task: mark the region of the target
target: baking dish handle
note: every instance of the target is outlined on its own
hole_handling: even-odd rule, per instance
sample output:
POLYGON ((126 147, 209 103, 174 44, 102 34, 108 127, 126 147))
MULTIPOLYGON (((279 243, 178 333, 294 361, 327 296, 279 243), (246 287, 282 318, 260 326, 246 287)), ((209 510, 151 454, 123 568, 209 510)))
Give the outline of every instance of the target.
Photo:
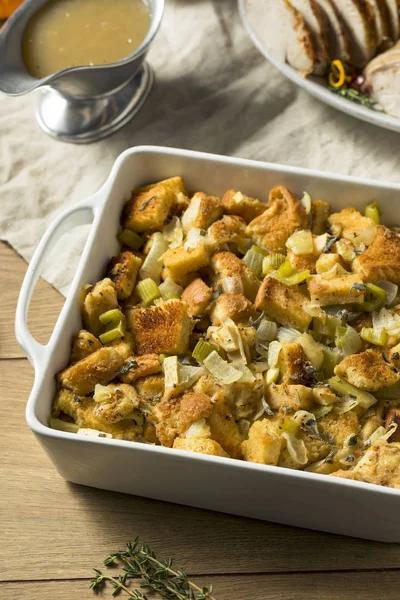
POLYGON ((38 280, 41 274, 41 270, 44 260, 61 236, 77 226, 93 223, 95 213, 95 196, 92 199, 76 205, 60 214, 49 227, 39 243, 29 264, 21 287, 16 310, 15 327, 15 331, 17 340, 36 370, 41 362, 45 357, 47 345, 40 344, 32 335, 29 330, 27 322, 28 312, 32 295, 38 280))

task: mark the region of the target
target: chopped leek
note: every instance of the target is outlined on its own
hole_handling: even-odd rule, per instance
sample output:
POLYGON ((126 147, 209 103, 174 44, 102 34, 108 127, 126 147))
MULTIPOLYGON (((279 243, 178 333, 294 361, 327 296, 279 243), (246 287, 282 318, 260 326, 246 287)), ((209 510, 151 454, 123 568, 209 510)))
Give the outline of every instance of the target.
POLYGON ((215 350, 211 352, 203 362, 206 367, 214 377, 216 379, 221 382, 225 384, 230 384, 235 382, 239 380, 242 376, 242 372, 238 370, 233 367, 226 361, 221 358, 215 350))
POLYGON ((99 340, 104 344, 108 344, 114 341, 123 337, 125 332, 125 321, 121 320, 118 325, 113 328, 108 330, 99 336, 99 340))
POLYGON ((313 318, 312 327, 313 333, 316 335, 314 336, 317 340, 324 336, 333 339, 335 338, 337 328, 342 326, 342 320, 336 317, 326 314, 325 319, 317 317, 313 318))
POLYGON ((338 348, 340 348, 345 356, 358 353, 362 348, 362 342, 360 337, 356 330, 350 326, 345 327, 337 327, 336 332, 336 344, 338 348))
POLYGON ((361 338, 366 341, 372 344, 380 346, 384 346, 387 341, 387 333, 386 328, 382 327, 383 328, 369 328, 363 327, 360 333, 361 338))
POLYGON ((301 424, 292 417, 288 416, 290 417, 286 417, 283 421, 278 423, 277 429, 278 433, 286 432, 291 433, 295 435, 298 431, 300 428, 301 424))
POLYGON ((385 304, 386 298, 386 291, 377 285, 370 283, 365 284, 366 290, 364 301, 359 308, 365 312, 370 312, 378 310, 385 304))
POLYGON ((293 275, 294 271, 293 267, 288 259, 286 259, 279 267, 276 272, 276 278, 280 280, 282 278, 288 277, 292 275, 293 275))
POLYGON ((118 235, 118 240, 124 245, 133 250, 138 250, 143 243, 143 238, 135 232, 128 229, 123 229, 118 235))
POLYGON ((374 221, 374 223, 379 224, 380 220, 380 212, 378 204, 375 202, 373 202, 365 208, 365 217, 367 217, 374 221))
POLYGON ((265 382, 268 386, 273 384, 277 382, 280 374, 280 372, 279 368, 275 367, 273 368, 269 368, 266 372, 264 376, 265 382))
POLYGON ((182 224, 178 217, 174 216, 170 222, 164 228, 162 233, 164 238, 169 243, 169 247, 174 248, 178 247, 182 244, 184 235, 183 233, 182 224))
POLYGON ((340 355, 339 351, 331 349, 326 346, 323 346, 322 349, 324 357, 322 365, 322 369, 326 377, 332 376, 335 367, 338 363, 340 359, 340 355))
POLYGON ((268 351, 268 363, 270 368, 273 368, 277 366, 280 352, 282 347, 281 343, 277 341, 273 341, 269 344, 268 351))
POLYGON ((276 278, 283 283, 288 286, 297 285, 307 280, 310 276, 310 270, 304 270, 299 272, 295 272, 290 275, 286 276, 282 276, 278 274, 279 269, 278 269, 276 278))
POLYGON ((334 404, 329 404, 325 406, 314 407, 316 408, 311 409, 311 411, 314 415, 317 420, 322 418, 324 417, 332 411, 333 405, 334 404))
POLYGON ((398 427, 397 423, 392 422, 386 431, 384 426, 379 426, 372 434, 364 443, 364 447, 368 447, 373 445, 378 441, 386 441, 394 434, 398 427))
POLYGON ((352 410, 357 407, 359 403, 358 400, 352 397, 348 397, 336 403, 335 404, 333 408, 333 412, 337 414, 344 414, 351 411, 352 410))
POLYGON ((355 250, 353 245, 350 240, 345 239, 341 239, 336 242, 336 249, 338 254, 342 257, 345 262, 350 263, 355 259, 356 255, 355 250))
POLYGON ((155 282, 151 278, 147 278, 137 283, 136 290, 140 298, 145 306, 149 306, 154 300, 161 297, 160 290, 155 282))
POLYGON ((211 435, 211 431, 209 426, 206 422, 204 418, 202 418, 192 423, 186 432, 185 435, 186 438, 209 438, 211 435))
POLYGON ((79 426, 74 423, 71 422, 67 422, 57 418, 50 418, 50 427, 53 429, 70 433, 77 433, 79 429, 79 426))
POLYGON ((159 290, 163 299, 165 300, 172 299, 178 299, 182 296, 183 288, 174 282, 171 278, 167 278, 164 282, 159 285, 159 290))
POLYGON ((282 265, 286 260, 286 255, 279 253, 272 253, 264 258, 262 268, 263 274, 267 274, 271 269, 276 269, 282 265))
POLYGON ((113 324, 117 325, 120 321, 124 321, 125 318, 122 312, 118 309, 113 309, 105 312, 100 315, 99 318, 100 322, 105 325, 109 325, 113 324))
POLYGON ((151 277, 157 285, 159 282, 162 269, 162 257, 168 248, 168 243, 161 232, 153 233, 151 248, 145 259, 143 264, 139 271, 140 278, 144 280, 151 277))
POLYGON ((292 328, 280 327, 277 332, 276 336, 278 341, 281 342, 285 342, 289 343, 293 342, 298 338, 299 338, 301 334, 296 329, 292 328))
POLYGON ((305 209, 307 215, 310 214, 312 206, 312 201, 310 195, 306 192, 304 190, 303 195, 300 201, 303 206, 305 209))
POLYGON ((207 342, 202 339, 200 339, 197 343, 192 353, 192 357, 197 360, 202 361, 209 356, 209 354, 215 350, 215 347, 211 344, 207 342))
POLYGON ((307 450, 303 440, 297 439, 292 433, 284 432, 280 435, 286 440, 287 449, 290 456, 295 463, 301 466, 306 465, 308 461, 307 450))
POLYGON ((267 342, 273 341, 276 336, 277 332, 277 324, 274 322, 266 320, 268 319, 263 319, 257 328, 256 333, 256 341, 267 342))
POLYGON ((265 257, 265 252, 255 245, 254 244, 246 253, 242 260, 255 274, 258 278, 262 273, 263 261, 265 257))
POLYGON ((386 293, 385 305, 390 307, 394 302, 397 296, 398 292, 398 286, 395 284, 389 281, 385 280, 380 280, 382 281, 378 281, 376 285, 385 291, 386 293))
POLYGON ((297 255, 312 254, 314 249, 313 240, 312 234, 310 230, 304 230, 293 233, 287 240, 286 245, 293 253, 297 255))
POLYGON ((341 379, 337 376, 332 376, 327 382, 331 388, 340 394, 345 396, 349 396, 353 399, 358 401, 358 404, 364 408, 368 408, 377 402, 376 398, 371 394, 363 390, 358 389, 346 381, 341 379))

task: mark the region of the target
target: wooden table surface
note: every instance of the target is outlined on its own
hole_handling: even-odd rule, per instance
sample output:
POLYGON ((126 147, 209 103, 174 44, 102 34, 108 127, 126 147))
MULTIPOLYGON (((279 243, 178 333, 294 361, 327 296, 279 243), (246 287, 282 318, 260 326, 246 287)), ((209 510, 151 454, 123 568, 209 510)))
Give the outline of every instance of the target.
MULTIPOLYGON (((0 599, 5 600, 87 600, 95 596, 88 588, 92 567, 100 567, 108 553, 122 548, 126 542, 138 535, 151 544, 160 557, 173 556, 176 565, 184 567, 196 580, 204 584, 213 583, 216 600, 312 600, 373 599, 398 600, 400 596, 400 545, 369 542, 256 521, 73 485, 61 479, 26 425, 24 415, 25 406, 33 381, 33 370, 15 341, 13 323, 17 296, 26 267, 25 262, 5 244, 0 244, 0 288, 1 292, 0 353, 0 599)), ((62 296, 42 280, 35 291, 30 312, 31 330, 40 342, 46 341, 63 303, 62 296)), ((109 590, 103 597, 112 597, 109 590)))

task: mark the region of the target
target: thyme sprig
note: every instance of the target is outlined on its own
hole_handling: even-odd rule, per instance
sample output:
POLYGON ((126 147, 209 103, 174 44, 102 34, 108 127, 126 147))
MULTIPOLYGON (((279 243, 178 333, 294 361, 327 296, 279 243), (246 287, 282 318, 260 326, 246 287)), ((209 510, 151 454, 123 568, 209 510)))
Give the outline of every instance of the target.
POLYGON ((368 94, 359 91, 353 88, 346 85, 336 88, 332 86, 329 86, 329 90, 335 94, 348 99, 349 100, 367 107, 373 110, 378 110, 378 104, 372 100, 368 94))
POLYGON ((91 581, 90 588, 97 593, 108 581, 112 585, 113 589, 112 597, 122 592, 126 593, 129 597, 138 600, 150 600, 140 589, 129 587, 129 579, 135 579, 140 580, 140 588, 155 592, 162 598, 169 600, 216 600, 212 595, 212 586, 201 588, 188 579, 186 572, 182 569, 173 569, 171 558, 160 562, 148 544, 140 542, 138 537, 132 542, 127 542, 125 550, 110 554, 104 561, 104 566, 122 566, 123 573, 114 577, 97 569, 93 569, 96 575, 91 581))

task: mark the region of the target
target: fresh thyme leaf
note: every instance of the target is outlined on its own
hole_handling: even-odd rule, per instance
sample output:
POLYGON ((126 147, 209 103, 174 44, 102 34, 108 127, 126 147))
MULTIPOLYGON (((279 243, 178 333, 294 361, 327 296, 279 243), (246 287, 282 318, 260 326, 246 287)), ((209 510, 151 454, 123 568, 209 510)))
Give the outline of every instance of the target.
POLYGON ((328 253, 331 249, 334 243, 339 239, 337 236, 333 235, 329 235, 328 240, 323 250, 323 253, 328 253))
POLYGON ((363 292, 367 290, 367 288, 365 284, 355 283, 351 286, 351 290, 353 289, 360 292, 363 292))
POLYGON ((328 88, 331 92, 342 97, 346 98, 351 101, 362 105, 373 110, 377 110, 377 103, 372 100, 369 95, 352 88, 345 85, 339 88, 331 86, 328 88))
POLYGON ((140 542, 138 536, 135 540, 127 543, 125 550, 110 554, 104 561, 105 566, 119 567, 123 570, 118 576, 112 576, 104 573, 94 568, 95 576, 91 581, 89 588, 96 592, 103 588, 107 581, 113 588, 112 597, 124 592, 130 598, 137 600, 151 600, 140 590, 143 589, 155 592, 162 598, 170 600, 216 600, 212 595, 212 586, 200 588, 194 582, 190 581, 185 571, 180 568, 176 570, 172 568, 172 559, 158 560, 148 544, 140 542), (131 587, 129 581, 133 579, 140 580, 139 585, 141 589, 131 587))
POLYGON ((249 321, 249 325, 257 330, 258 328, 265 316, 265 312, 263 310, 261 314, 261 315, 254 321, 250 315, 249 321))
POLYGON ((151 201, 156 198, 156 196, 152 196, 144 201, 139 209, 139 211, 144 211, 144 210, 151 201))
POLYGON ((138 364, 136 360, 129 360, 127 364, 122 367, 118 372, 117 375, 122 375, 126 374, 129 370, 138 368, 138 364))

